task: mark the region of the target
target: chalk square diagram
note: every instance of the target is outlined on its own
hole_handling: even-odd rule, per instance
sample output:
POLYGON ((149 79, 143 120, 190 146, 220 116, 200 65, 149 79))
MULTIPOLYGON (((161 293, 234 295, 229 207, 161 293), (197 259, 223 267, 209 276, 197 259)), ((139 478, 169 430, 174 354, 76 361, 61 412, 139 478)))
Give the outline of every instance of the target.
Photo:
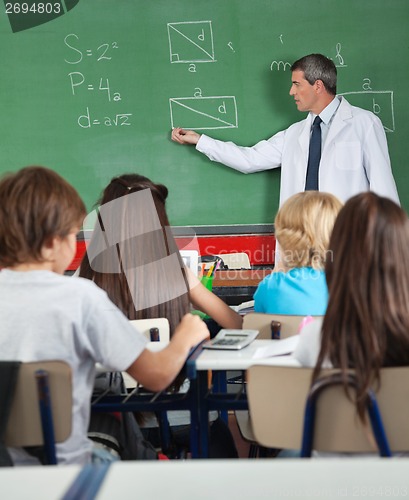
POLYGON ((213 38, 212 25, 212 21, 186 21, 186 22, 167 23, 170 55, 170 63, 188 63, 211 62, 215 62, 214 45, 213 38))
POLYGON ((199 129, 203 130, 227 128, 238 128, 238 121, 236 101, 235 96, 213 96, 209 97, 182 97, 169 99, 170 107, 171 124, 172 128, 178 126, 188 129, 195 130, 199 129))
POLYGON ((395 132, 394 105, 393 91, 356 91, 354 92, 347 92, 339 94, 340 95, 345 96, 350 104, 366 109, 374 113, 381 119, 385 132, 395 132))

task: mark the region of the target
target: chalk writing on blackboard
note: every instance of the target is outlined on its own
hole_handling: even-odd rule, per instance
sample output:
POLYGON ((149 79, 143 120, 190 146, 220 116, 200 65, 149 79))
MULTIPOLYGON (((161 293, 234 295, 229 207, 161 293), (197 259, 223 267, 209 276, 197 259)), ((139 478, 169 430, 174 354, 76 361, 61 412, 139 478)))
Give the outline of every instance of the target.
POLYGON ((70 72, 68 75, 70 79, 72 94, 75 95, 78 90, 77 87, 82 87, 89 91, 106 92, 106 96, 109 102, 114 101, 116 102, 121 100, 121 96, 119 92, 111 92, 110 82, 108 78, 100 78, 97 85, 85 83, 85 76, 80 72, 70 72))
MULTIPOLYGON (((346 96, 349 102, 353 105, 369 110, 378 116, 381 120, 386 132, 395 132, 394 103, 394 91, 369 91, 365 90, 363 91, 356 91, 340 93, 339 95, 346 96)), ((371 81, 365 78, 366 82, 371 81)))
POLYGON ((286 71, 287 68, 291 68, 291 63, 285 61, 279 60, 281 61, 273 60, 270 66, 270 70, 273 71, 273 70, 282 71, 280 70, 286 71))
POLYGON ((212 25, 212 21, 186 21, 186 22, 167 23, 170 57, 170 63, 188 63, 211 62, 215 62, 214 43, 213 38, 212 25))
POLYGON ((339 68, 342 67, 347 67, 347 65, 345 63, 343 56, 341 55, 341 51, 342 47, 341 43, 337 43, 336 46, 336 53, 335 58, 337 61, 335 65, 339 68))
POLYGON ((85 114, 79 116, 77 121, 79 126, 82 128, 90 128, 94 126, 118 127, 125 126, 130 126, 131 124, 129 120, 132 114, 128 113, 118 113, 111 117, 107 116, 100 118, 92 116, 89 108, 87 106, 85 114))
POLYGON ((363 90, 368 91, 368 90, 372 90, 371 84, 371 80, 368 78, 364 78, 363 81, 364 82, 362 86, 363 90))
MULTIPOLYGON (((94 112, 90 104, 100 102, 97 97, 102 96, 106 101, 108 106, 121 102, 122 98, 121 94, 117 88, 112 88, 109 77, 98 75, 89 77, 81 71, 71 71, 68 73, 69 85, 72 96, 76 97, 77 95, 87 93, 90 97, 91 103, 86 107, 86 111, 80 111, 76 118, 78 126, 84 129, 100 126, 111 127, 131 126, 130 119, 133 113, 119 112, 116 107, 114 112, 112 107, 102 111, 94 112)), ((95 48, 81 48, 80 43, 80 37, 74 33, 70 33, 64 37, 64 44, 70 51, 69 57, 64 59, 65 63, 71 65, 81 65, 88 57, 94 64, 88 65, 87 68, 98 67, 101 62, 109 64, 113 57, 114 51, 119 49, 119 44, 115 41, 100 44, 95 48)))
MULTIPOLYGON (((86 57, 95 57, 97 62, 104 61, 110 61, 112 58, 113 51, 119 48, 118 42, 114 41, 107 43, 103 43, 94 49, 92 48, 85 49, 85 53, 86 57)), ((71 59, 65 59, 65 62, 69 64, 78 64, 83 61, 84 56, 84 52, 80 49, 73 45, 79 41, 79 36, 73 33, 67 35, 64 39, 64 43, 68 48, 72 50, 71 59)))
POLYGON ((238 120, 236 100, 234 96, 212 96, 208 97, 181 97, 169 99, 170 107, 171 127, 179 126, 194 130, 201 129, 203 130, 227 128, 238 128, 238 120))

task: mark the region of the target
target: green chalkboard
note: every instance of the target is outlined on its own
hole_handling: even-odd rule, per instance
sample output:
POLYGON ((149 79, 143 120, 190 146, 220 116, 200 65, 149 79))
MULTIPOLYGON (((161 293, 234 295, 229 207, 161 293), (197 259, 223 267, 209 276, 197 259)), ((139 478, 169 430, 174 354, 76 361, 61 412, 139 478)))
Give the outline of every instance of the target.
POLYGON ((378 113, 386 129, 394 173, 403 205, 409 209, 407 144, 409 135, 408 65, 409 47, 409 0, 206 0, 189 2, 178 0, 54 0, 50 2, 3 2, 0 16, 1 94, 0 145, 0 172, 14 170, 29 164, 40 164, 55 169, 75 185, 91 210, 101 190, 113 175, 136 171, 166 185, 170 188, 169 209, 172 224, 179 225, 245 224, 270 223, 278 206, 279 170, 246 176, 210 161, 191 147, 177 145, 170 140, 171 124, 199 130, 220 139, 251 145, 303 118, 288 93, 291 79, 289 64, 307 53, 320 52, 332 58, 338 67, 338 92, 347 94, 350 102, 378 113))

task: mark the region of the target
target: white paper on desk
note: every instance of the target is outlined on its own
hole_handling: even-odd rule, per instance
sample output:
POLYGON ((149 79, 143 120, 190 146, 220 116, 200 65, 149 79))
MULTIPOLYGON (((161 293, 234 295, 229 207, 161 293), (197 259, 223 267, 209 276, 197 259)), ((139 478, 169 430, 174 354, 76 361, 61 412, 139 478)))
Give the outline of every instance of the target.
POLYGON ((299 336, 298 334, 281 340, 275 340, 270 343, 267 346, 258 348, 254 353, 253 358, 258 359, 267 358, 269 357, 285 355, 293 353, 298 343, 299 336))
POLYGON ((251 301, 244 302, 239 305, 234 306, 230 306, 234 311, 242 315, 244 315, 251 312, 254 312, 254 300, 249 300, 251 301))

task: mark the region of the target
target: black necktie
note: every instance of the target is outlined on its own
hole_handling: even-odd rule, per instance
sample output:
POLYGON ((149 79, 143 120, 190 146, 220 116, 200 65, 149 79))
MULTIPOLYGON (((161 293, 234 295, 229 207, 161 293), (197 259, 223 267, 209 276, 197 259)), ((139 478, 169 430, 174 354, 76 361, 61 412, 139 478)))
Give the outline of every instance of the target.
POLYGON ((309 155, 308 162, 306 179, 305 190, 318 190, 318 172, 321 155, 321 129, 320 125, 322 121, 320 117, 316 116, 313 123, 312 133, 310 138, 309 155))

